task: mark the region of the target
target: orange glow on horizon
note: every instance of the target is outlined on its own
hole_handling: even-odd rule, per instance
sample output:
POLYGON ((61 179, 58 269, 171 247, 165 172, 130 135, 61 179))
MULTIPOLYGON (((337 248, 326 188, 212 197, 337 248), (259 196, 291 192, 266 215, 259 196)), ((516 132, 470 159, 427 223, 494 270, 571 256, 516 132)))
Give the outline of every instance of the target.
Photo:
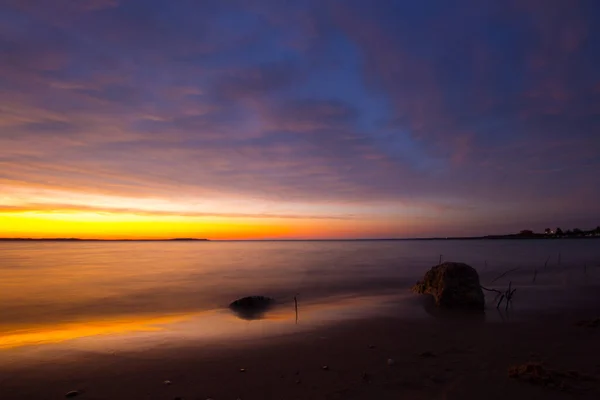
POLYGON ((239 217, 200 217, 152 215, 141 215, 130 213, 119 213, 80 211, 59 211, 55 212, 41 211, 28 211, 26 212, 8 212, 0 213, 0 238, 53 238, 110 239, 159 239, 182 238, 203 238, 217 240, 233 240, 275 238, 344 238, 351 234, 355 236, 359 230, 365 237, 380 232, 390 225, 390 221, 326 219, 239 217))
POLYGON ((211 217, 152 216, 131 214, 97 213, 87 212, 21 212, 0 214, 0 237, 53 238, 112 239, 165 239, 181 237, 220 239, 241 239, 257 237, 267 237, 284 235, 290 231, 282 221, 245 218, 238 219, 211 217))

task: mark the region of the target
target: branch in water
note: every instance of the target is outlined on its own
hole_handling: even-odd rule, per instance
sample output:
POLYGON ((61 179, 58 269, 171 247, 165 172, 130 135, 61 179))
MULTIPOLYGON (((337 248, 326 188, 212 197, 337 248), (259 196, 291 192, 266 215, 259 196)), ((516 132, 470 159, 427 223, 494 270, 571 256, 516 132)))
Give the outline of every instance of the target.
POLYGON ((509 273, 517 270, 521 268, 520 267, 516 267, 501 274, 493 280, 492 281, 491 283, 493 283, 495 282, 509 273))

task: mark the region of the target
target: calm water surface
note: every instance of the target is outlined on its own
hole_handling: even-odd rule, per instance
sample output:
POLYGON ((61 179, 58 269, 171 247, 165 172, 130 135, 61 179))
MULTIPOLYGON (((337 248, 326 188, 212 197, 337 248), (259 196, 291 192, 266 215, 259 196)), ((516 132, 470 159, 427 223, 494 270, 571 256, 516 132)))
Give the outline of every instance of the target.
POLYGON ((420 300, 407 289, 440 259, 466 262, 478 269, 483 285, 502 288, 512 281, 520 290, 514 307, 531 311, 551 308, 596 306, 594 295, 600 278, 600 240, 533 241, 375 241, 353 242, 69 242, 0 242, 0 353, 22 348, 37 349, 51 345, 96 347, 135 346, 162 344, 213 337, 260 335, 295 331, 341 319, 380 314, 389 314, 427 317, 420 300), (227 310, 227 304, 237 298, 256 293, 276 298, 279 306, 262 321, 240 321, 227 310), (295 321, 293 295, 297 296, 300 302, 299 325, 295 321), (513 268, 520 268, 492 284, 496 275, 513 268), (535 284, 532 277, 536 268, 538 272, 535 284))

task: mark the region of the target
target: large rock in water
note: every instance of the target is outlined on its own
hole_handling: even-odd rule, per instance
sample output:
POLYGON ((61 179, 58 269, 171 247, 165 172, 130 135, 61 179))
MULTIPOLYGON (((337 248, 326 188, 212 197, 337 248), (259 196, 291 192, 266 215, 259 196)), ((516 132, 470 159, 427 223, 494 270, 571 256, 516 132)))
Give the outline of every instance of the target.
POLYGON ((433 267, 425 274, 424 278, 413 287, 413 291, 422 294, 431 294, 434 298, 437 306, 447 308, 484 310, 485 298, 481 288, 478 273, 473 267, 463 263, 447 262, 433 267))

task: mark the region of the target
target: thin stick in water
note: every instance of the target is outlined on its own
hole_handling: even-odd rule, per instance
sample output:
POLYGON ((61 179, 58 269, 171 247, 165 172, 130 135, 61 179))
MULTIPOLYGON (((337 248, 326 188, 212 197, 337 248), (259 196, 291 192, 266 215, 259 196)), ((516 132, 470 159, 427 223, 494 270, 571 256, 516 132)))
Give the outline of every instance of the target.
POLYGON ((519 269, 521 267, 516 267, 501 274, 494 279, 491 283, 493 283, 495 282, 509 273, 515 271, 519 269))
POLYGON ((297 296, 294 296, 295 308, 295 319, 296 325, 298 322, 298 305, 297 296))
POLYGON ((443 256, 441 253, 439 257, 439 261, 438 265, 442 264, 443 256))
POLYGON ((550 259, 550 257, 549 255, 544 265, 544 269, 548 268, 547 267, 547 265, 550 259))

